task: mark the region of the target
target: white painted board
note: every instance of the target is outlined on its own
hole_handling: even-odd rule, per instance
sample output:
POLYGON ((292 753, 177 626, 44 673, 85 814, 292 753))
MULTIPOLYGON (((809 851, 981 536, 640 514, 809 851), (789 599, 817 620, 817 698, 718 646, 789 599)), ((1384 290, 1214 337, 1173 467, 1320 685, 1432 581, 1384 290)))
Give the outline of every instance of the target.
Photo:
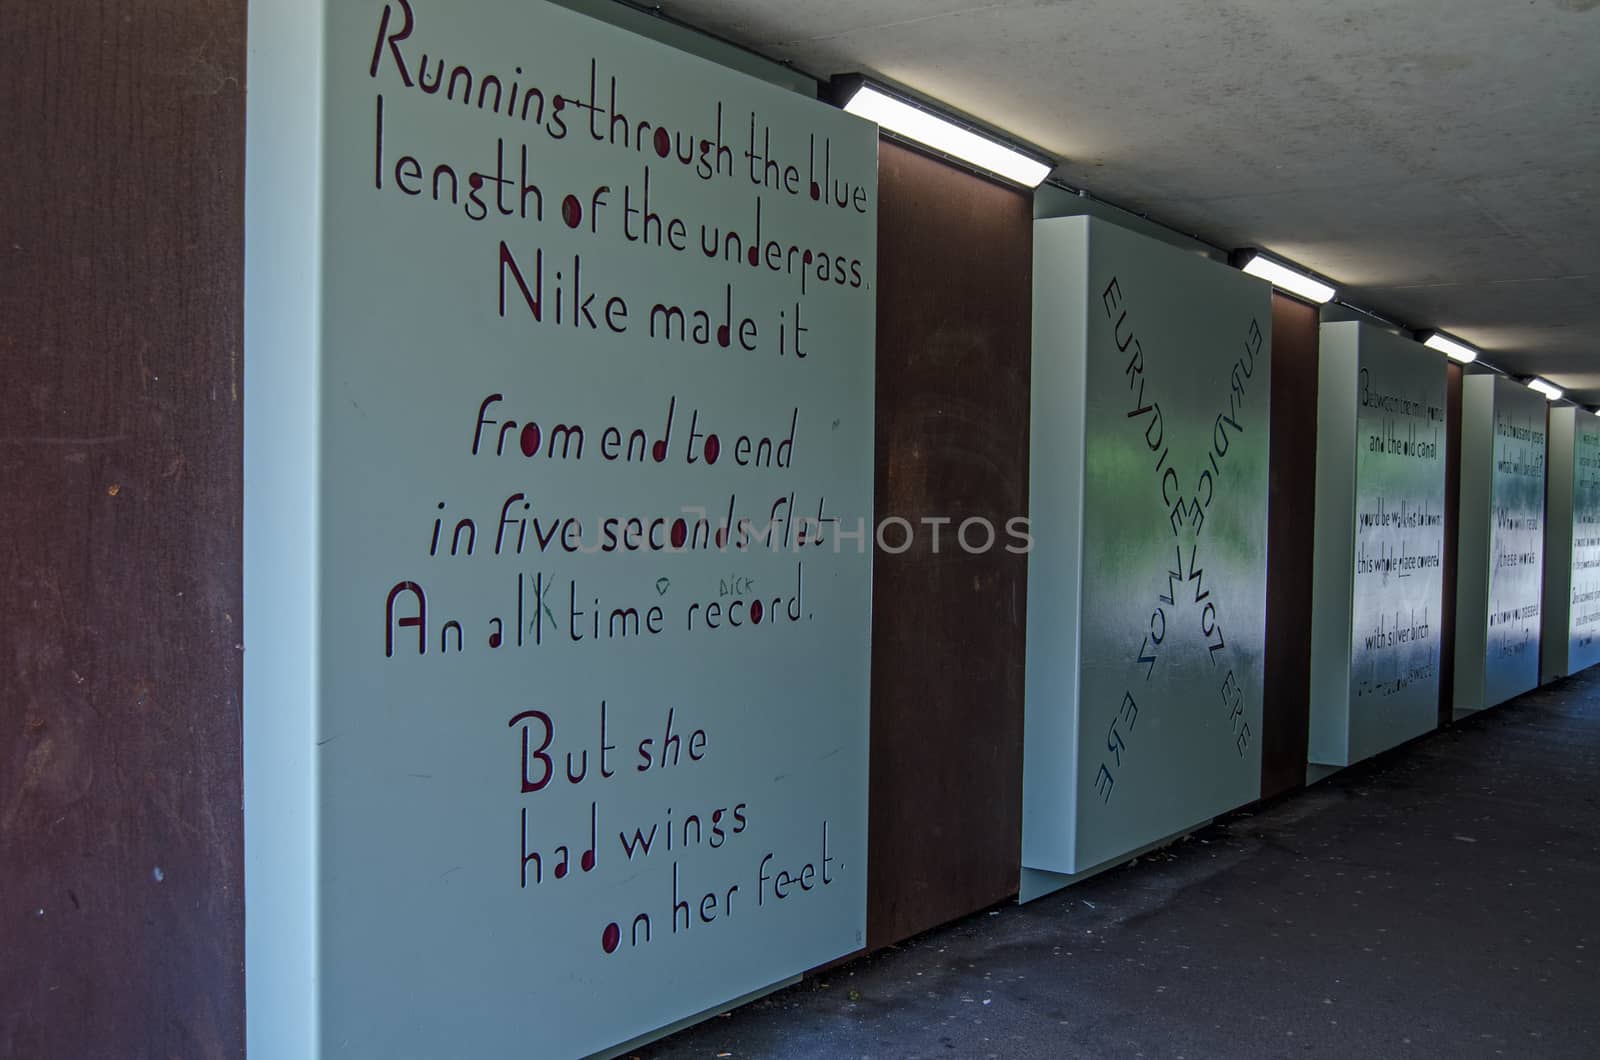
POLYGON ((287 2, 252 6, 247 191, 245 719, 248 1036, 252 1055, 309 1057, 572 1056, 609 1048, 730 1002, 860 947, 865 916, 870 560, 872 522, 876 129, 816 102, 545 2, 287 2))
POLYGON ((1320 336, 1309 741, 1308 762, 1318 765, 1347 766, 1434 729, 1438 724, 1445 498, 1445 358, 1421 345, 1362 322, 1322 323, 1320 336))
POLYGON ((1584 409, 1565 406, 1550 409, 1550 456, 1547 483, 1547 514, 1544 615, 1549 633, 1543 640, 1542 680, 1549 681, 1578 672, 1600 661, 1600 418, 1584 409))
POLYGON ((1454 706, 1457 712, 1488 708, 1538 686, 1539 679, 1542 595, 1547 403, 1542 395, 1499 375, 1471 375, 1463 380, 1462 444, 1454 706))
POLYGON ((1035 542, 1029 561, 1023 844, 1026 897, 1259 797, 1267 522, 1271 294, 1266 282, 1095 218, 1071 217, 1036 221, 1029 513, 1035 542))

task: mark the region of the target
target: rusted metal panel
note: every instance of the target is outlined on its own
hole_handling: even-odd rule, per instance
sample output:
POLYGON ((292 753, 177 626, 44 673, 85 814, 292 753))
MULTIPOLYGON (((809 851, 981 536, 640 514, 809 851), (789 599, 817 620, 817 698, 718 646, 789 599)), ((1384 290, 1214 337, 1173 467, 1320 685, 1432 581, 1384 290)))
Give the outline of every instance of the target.
POLYGON ((1461 365, 1453 362, 1447 366, 1446 408, 1446 457, 1445 522, 1443 556, 1444 575, 1441 626, 1441 676, 1439 718, 1441 726, 1452 723, 1454 702, 1455 630, 1461 460, 1462 399, 1464 371, 1461 365))
POLYGON ((1319 310, 1295 299, 1274 292, 1272 316, 1272 366, 1267 616, 1262 766, 1262 797, 1268 798, 1305 785, 1309 727, 1310 632, 1312 615, 1312 540, 1314 531, 1319 329, 1319 310))
MULTIPOLYGON (((1005 551, 1005 521, 1027 512, 1032 198, 886 141, 880 154, 876 511, 880 521, 898 516, 918 527, 911 548, 899 554, 878 548, 874 570, 871 780, 868 946, 882 947, 994 903, 1017 892, 1020 840, 1026 556, 1005 551), (996 547, 971 555, 955 540, 958 524, 969 517, 987 518, 1001 533, 996 547), (924 518, 949 517, 936 552, 924 518)), ((891 530, 888 543, 897 549, 903 535, 891 530)))
POLYGON ((0 365, 6 396, 0 421, 0 819, 0 939, 0 1055, 21 1057, 236 1056, 243 1052, 242 823, 240 805, 240 595, 243 92, 245 3, 178 0, 126 10, 72 0, 23 0, 0 8, 8 61, 0 69, 0 103, 11 149, 0 172, 0 365))

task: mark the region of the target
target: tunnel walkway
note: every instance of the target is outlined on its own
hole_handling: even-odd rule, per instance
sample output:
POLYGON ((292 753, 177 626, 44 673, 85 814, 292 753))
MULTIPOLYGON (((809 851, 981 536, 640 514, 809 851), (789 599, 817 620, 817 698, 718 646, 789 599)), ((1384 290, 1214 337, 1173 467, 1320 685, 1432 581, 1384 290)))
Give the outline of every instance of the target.
POLYGON ((1228 816, 1181 843, 1028 906, 996 908, 837 968, 633 1054, 653 1058, 728 1057, 1268 1058, 1303 1057, 1595 1058, 1600 1049, 1600 667, 1472 717, 1277 801, 1228 816))

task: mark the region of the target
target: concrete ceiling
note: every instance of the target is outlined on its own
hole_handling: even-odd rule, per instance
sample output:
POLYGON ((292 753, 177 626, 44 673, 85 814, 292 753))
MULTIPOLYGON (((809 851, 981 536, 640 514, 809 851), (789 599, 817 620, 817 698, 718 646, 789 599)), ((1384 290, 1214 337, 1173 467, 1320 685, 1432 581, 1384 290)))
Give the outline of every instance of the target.
POLYGON ((664 12, 820 77, 843 72, 879 73, 1064 157, 1057 177, 1221 247, 1259 245, 1336 279, 1343 299, 1414 327, 1442 327, 1483 348, 1486 359, 1514 374, 1544 374, 1589 405, 1600 398, 1600 0, 1163 0, 662 0, 664 12))

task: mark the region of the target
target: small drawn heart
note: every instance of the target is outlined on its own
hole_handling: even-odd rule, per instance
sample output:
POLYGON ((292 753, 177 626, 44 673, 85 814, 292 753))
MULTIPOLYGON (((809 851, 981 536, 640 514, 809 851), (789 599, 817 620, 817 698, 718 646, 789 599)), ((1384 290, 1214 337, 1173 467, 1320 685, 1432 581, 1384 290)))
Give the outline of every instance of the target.
POLYGON ((670 583, 669 579, 665 577, 661 577, 655 582, 658 595, 664 596, 670 587, 670 583))

